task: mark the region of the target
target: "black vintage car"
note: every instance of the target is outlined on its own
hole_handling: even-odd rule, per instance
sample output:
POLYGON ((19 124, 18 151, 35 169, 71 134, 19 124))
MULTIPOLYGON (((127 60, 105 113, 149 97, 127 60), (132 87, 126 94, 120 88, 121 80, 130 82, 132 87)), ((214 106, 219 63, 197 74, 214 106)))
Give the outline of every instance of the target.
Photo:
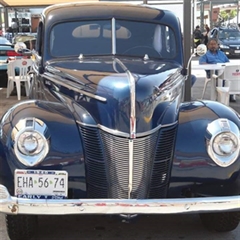
POLYGON ((218 40, 220 50, 224 52, 228 57, 240 57, 240 31, 238 28, 218 27, 214 27, 209 33, 209 39, 212 38, 214 38, 218 40))
POLYGON ((26 49, 20 49, 23 54, 32 54, 34 59, 32 86, 29 100, 20 102, 7 111, 2 117, 0 124, 0 211, 6 214, 6 221, 8 233, 11 239, 29 239, 35 232, 38 215, 81 214, 116 214, 128 218, 141 214, 199 213, 204 226, 217 231, 230 231, 238 227, 240 206, 240 138, 240 121, 238 113, 218 102, 208 101, 183 102, 184 86, 187 77, 184 65, 182 39, 179 21, 173 13, 147 6, 101 2, 99 3, 72 3, 51 6, 45 9, 39 22, 36 49, 30 52, 26 49))

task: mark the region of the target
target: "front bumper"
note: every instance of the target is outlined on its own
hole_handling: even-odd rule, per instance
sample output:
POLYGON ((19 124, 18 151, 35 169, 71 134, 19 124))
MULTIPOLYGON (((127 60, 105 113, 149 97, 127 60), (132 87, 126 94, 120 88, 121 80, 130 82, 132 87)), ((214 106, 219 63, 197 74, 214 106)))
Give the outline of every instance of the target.
POLYGON ((240 54, 240 50, 234 49, 230 49, 232 48, 228 49, 221 49, 221 51, 222 51, 228 56, 238 56, 239 58, 240 54), (238 52, 235 52, 236 51, 238 52))
POLYGON ((213 212, 224 211, 240 211, 240 196, 214 197, 189 198, 177 199, 148 199, 144 200, 140 199, 78 199, 56 200, 42 200, 18 198, 11 196, 5 186, 0 185, 0 212, 8 214, 23 214, 46 215, 59 215, 82 214, 165 214, 188 213, 213 212))

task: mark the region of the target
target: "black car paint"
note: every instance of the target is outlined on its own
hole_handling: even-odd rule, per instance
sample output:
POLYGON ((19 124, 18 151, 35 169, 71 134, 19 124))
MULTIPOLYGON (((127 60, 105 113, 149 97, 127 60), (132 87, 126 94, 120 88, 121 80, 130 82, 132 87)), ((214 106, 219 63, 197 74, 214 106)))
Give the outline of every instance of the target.
MULTIPOLYGON (((95 125, 100 124, 106 127, 121 131, 129 134, 129 86, 120 90, 115 83, 126 84, 127 80, 123 69, 119 68, 121 79, 116 82, 113 73, 113 61, 116 56, 111 56, 111 62, 106 65, 107 56, 100 56, 97 63, 90 62, 82 63, 78 60, 73 61, 54 59, 49 55, 49 34, 53 25, 61 21, 79 19, 88 19, 89 13, 94 13, 95 18, 106 19, 114 17, 133 20, 159 22, 167 24, 174 29, 179 29, 179 22, 169 12, 154 10, 144 11, 139 7, 135 7, 134 11, 130 11, 128 6, 119 8, 117 12, 106 4, 91 8, 86 3, 86 7, 78 8, 74 5, 68 9, 58 8, 44 12, 42 21, 45 25, 43 30, 44 34, 44 46, 41 59, 36 61, 36 82, 40 87, 39 99, 21 103, 16 105, 5 114, 0 123, 2 128, 0 146, 0 168, 5 170, 0 172, 0 182, 5 185, 12 195, 14 186, 13 177, 15 168, 26 168, 15 157, 12 147, 11 131, 14 125, 21 119, 27 117, 35 117, 41 119, 48 126, 51 136, 51 148, 46 158, 35 169, 42 169, 66 170, 69 174, 69 198, 82 198, 87 197, 88 183, 87 175, 89 174, 86 164, 82 133, 79 129, 78 122, 95 125), (58 79, 64 78, 77 79, 79 87, 98 95, 106 97, 107 102, 103 103, 95 99, 81 96, 75 100, 76 95, 74 92, 56 85, 37 72, 39 65, 44 72, 48 72, 58 79), (89 81, 92 75, 97 78, 96 82, 89 81), (112 81, 103 81, 103 77, 110 77, 112 81), (72 187, 73 183, 78 183, 77 187, 72 187), (48 102, 49 98, 55 102, 48 102), (87 74, 82 71, 88 70, 87 74), (108 92, 105 87, 109 87, 108 92)), ((176 124, 176 139, 173 147, 168 188, 168 194, 164 197, 180 197, 187 196, 188 191, 195 195, 216 195, 223 196, 233 194, 240 194, 239 187, 240 159, 227 168, 222 168, 216 165, 206 152, 206 141, 205 137, 207 125, 212 121, 219 118, 227 118, 235 123, 240 128, 239 115, 220 103, 200 101, 185 103, 181 103, 181 92, 172 101, 158 102, 157 98, 149 97, 154 95, 154 87, 157 86, 161 95, 161 86, 175 80, 171 76, 185 78, 180 74, 183 64, 182 41, 178 41, 178 51, 175 60, 170 62, 120 58, 130 72, 139 78, 136 85, 137 127, 137 133, 145 132, 161 125, 176 124), (156 70, 155 64, 164 64, 167 69, 156 70), (229 184, 237 187, 232 189, 221 187, 229 184), (147 104, 143 104, 143 99, 147 99, 147 104), (210 193, 208 186, 213 186, 210 193)), ((176 38, 181 39, 181 31, 176 31, 176 38)))
MULTIPOLYGON (((102 102, 97 100, 91 99, 88 101, 83 101, 79 102, 92 116, 96 123, 106 127, 116 129, 123 132, 129 133, 129 122, 130 90, 127 75, 121 67, 117 64, 115 66, 111 56, 97 59, 85 59, 85 62, 79 62, 79 60, 63 61, 50 63, 46 68, 47 71, 65 79, 68 79, 70 75, 84 90, 96 95, 107 98, 106 102, 102 102), (116 74, 116 67, 118 72, 116 74)), ((178 76, 184 78, 181 74, 181 66, 175 62, 151 61, 146 62, 139 59, 126 59, 121 58, 122 62, 133 75, 136 83, 136 90, 138 93, 136 97, 136 113, 138 116, 136 133, 139 133, 148 131, 158 126, 163 113, 170 103, 164 102, 160 103, 156 93, 156 87, 158 92, 162 91, 166 84, 172 81, 178 76)), ((67 93, 65 88, 58 90, 67 93)), ((51 85, 48 90, 55 88, 51 85)), ((176 115, 172 122, 176 121, 176 115)))
MULTIPOLYGON (((223 107, 220 103, 207 102, 194 102, 184 103, 180 105, 179 123, 177 133, 176 145, 172 162, 172 166, 168 192, 168 197, 182 197, 185 191, 191 191, 196 194, 200 194, 198 189, 201 189, 201 194, 209 195, 209 185, 229 185, 233 186, 225 192, 221 187, 218 191, 214 191, 216 195, 225 195, 236 194, 236 189, 240 189, 232 187, 235 185, 239 186, 239 174, 240 164, 238 160, 232 165, 226 169, 218 166, 211 160, 206 151, 205 141, 206 127, 208 123, 220 117, 225 117, 238 124, 239 128, 239 116, 226 107, 223 113, 223 107), (201 118, 195 117, 200 115, 201 118)), ((12 151, 12 144, 11 135, 8 134, 16 122, 23 117, 34 116, 44 121, 49 128, 51 136, 51 148, 49 153, 44 161, 34 168, 48 170, 65 170, 69 172, 69 189, 76 198, 80 197, 82 198, 87 196, 86 190, 84 153, 82 141, 78 128, 71 112, 61 104, 57 103, 51 103, 44 101, 33 101, 23 102, 19 106, 12 108, 8 114, 4 116, 5 122, 9 122, 3 128, 4 141, 1 141, 0 147, 4 150, 5 154, 0 156, 0 165, 3 170, 0 174, 1 183, 7 186, 11 194, 13 194, 13 176, 15 168, 20 168, 27 169, 15 157, 12 151), (79 183, 79 188, 71 187, 74 183, 79 183)))

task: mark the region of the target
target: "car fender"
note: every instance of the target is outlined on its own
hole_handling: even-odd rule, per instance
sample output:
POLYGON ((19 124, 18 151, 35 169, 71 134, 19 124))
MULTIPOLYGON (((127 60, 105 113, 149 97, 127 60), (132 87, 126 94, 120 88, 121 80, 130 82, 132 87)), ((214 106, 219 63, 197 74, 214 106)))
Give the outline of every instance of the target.
POLYGON ((170 190, 176 187, 199 184, 203 184, 206 180, 216 182, 220 181, 225 182, 230 181, 234 182, 240 176, 240 157, 231 165, 227 167, 218 166, 210 157, 207 152, 206 135, 206 130, 209 123, 219 118, 225 118, 235 123, 240 130, 240 121, 238 113, 229 107, 217 102, 209 101, 194 101, 196 102, 183 103, 180 108, 179 115, 179 124, 177 132, 176 142, 170 182, 170 190))
POLYGON ((67 107, 62 104, 44 101, 28 100, 15 105, 6 112, 3 116, 0 123, 0 164, 1 168, 0 175, 0 181, 6 185, 9 186, 12 181, 15 168, 16 169, 24 169, 31 168, 23 165, 16 157, 13 148, 14 142, 12 138, 12 131, 14 127, 21 119, 33 117, 39 119, 45 123, 48 129, 50 135, 49 142, 49 151, 46 157, 37 165, 32 168, 37 169, 65 170, 68 171, 70 181, 78 175, 79 181, 84 181, 85 175, 85 171, 82 141, 78 127, 72 114, 67 107))

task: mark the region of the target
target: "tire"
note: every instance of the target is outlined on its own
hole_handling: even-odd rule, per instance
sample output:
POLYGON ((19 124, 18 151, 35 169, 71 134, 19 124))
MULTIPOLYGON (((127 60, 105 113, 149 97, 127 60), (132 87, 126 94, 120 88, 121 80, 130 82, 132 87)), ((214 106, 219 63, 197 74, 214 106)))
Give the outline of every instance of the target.
POLYGON ((6 215, 6 226, 9 238, 12 240, 29 240, 33 238, 37 231, 38 224, 38 220, 37 216, 33 215, 6 215))
POLYGON ((240 212, 223 212, 219 213, 206 213, 200 214, 200 218, 204 226, 209 230, 213 230, 219 232, 228 232, 233 230, 236 229, 239 223, 240 219, 240 212))

